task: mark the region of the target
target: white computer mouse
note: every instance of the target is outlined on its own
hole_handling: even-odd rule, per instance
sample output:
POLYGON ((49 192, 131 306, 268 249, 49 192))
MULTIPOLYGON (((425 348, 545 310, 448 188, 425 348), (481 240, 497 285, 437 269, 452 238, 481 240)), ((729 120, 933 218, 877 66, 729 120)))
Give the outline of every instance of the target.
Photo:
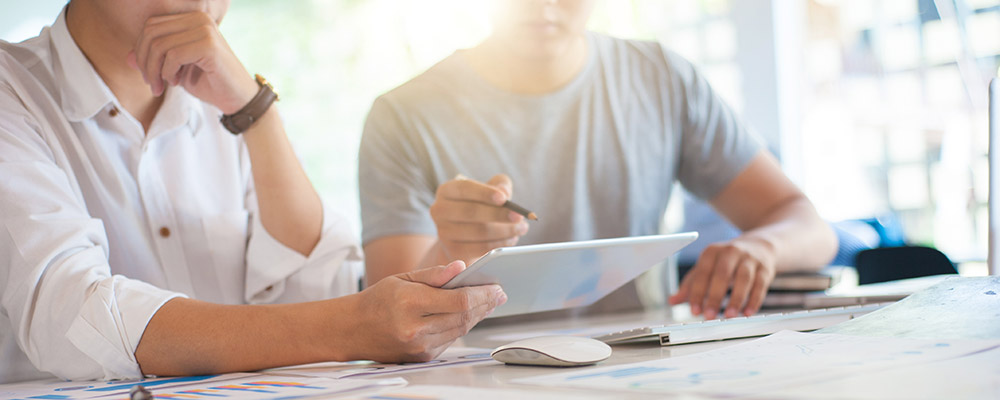
POLYGON ((598 340, 584 337, 568 336, 543 336, 520 340, 498 347, 491 354, 493 359, 509 364, 526 365, 553 366, 565 367, 591 365, 609 358, 613 352, 610 346, 598 340))

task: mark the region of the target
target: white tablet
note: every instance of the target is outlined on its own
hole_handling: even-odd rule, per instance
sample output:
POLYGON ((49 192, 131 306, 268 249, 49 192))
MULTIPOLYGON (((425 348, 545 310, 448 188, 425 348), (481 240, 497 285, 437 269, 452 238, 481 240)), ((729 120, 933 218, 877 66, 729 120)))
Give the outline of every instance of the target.
POLYGON ((447 289, 498 283, 509 297, 507 303, 495 309, 489 317, 496 317, 553 310, 590 305, 633 279, 695 240, 699 235, 695 232, 685 233, 532 245, 498 248, 489 252, 443 286, 447 289))

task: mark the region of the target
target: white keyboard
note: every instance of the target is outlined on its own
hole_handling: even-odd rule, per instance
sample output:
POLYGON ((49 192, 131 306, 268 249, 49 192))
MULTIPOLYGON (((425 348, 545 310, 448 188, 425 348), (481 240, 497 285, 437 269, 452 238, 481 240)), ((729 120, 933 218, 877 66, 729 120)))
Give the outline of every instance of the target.
POLYGON ((610 333, 593 337, 609 344, 629 342, 658 340, 662 346, 768 335, 782 330, 809 331, 819 329, 852 319, 876 310, 892 303, 874 304, 827 308, 783 313, 764 314, 755 316, 691 322, 645 327, 610 333))

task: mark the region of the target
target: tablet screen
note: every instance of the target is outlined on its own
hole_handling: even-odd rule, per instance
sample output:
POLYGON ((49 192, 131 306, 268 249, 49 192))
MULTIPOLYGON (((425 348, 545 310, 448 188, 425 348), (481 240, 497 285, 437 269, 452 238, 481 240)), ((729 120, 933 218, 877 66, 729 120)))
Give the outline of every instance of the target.
POLYGON ((496 317, 577 307, 590 305, 665 260, 697 238, 696 231, 678 234, 646 236, 508 247, 495 249, 485 255, 443 286, 447 289, 488 284, 499 284, 507 294, 509 301, 492 312, 491 317, 496 317))

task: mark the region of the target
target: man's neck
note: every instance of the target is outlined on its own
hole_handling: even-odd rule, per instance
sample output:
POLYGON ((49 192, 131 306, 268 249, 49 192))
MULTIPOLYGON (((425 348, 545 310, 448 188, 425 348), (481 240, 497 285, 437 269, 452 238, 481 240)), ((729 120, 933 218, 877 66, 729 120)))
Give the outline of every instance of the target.
POLYGON ((501 89, 520 94, 540 95, 553 92, 563 87, 573 80, 586 65, 588 50, 586 37, 581 36, 565 46, 558 54, 552 54, 545 57, 534 57, 518 52, 515 44, 507 43, 500 39, 492 37, 466 52, 466 57, 472 68, 488 82, 501 89))
POLYGON ((131 47, 121 39, 124 35, 113 32, 105 25, 89 22, 100 20, 98 15, 93 15, 92 10, 87 7, 88 2, 69 2, 66 18, 66 24, 71 36, 96 71, 125 109, 142 124, 144 131, 148 130, 162 103, 163 97, 154 96, 148 84, 144 81, 141 73, 127 65, 126 59, 131 47))

